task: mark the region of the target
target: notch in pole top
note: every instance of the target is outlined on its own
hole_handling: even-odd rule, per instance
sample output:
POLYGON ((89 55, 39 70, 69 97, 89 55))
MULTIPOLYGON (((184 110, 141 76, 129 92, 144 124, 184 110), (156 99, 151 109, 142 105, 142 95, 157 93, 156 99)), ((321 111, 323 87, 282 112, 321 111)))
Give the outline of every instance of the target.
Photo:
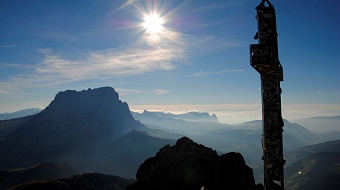
POLYGON ((259 5, 258 7, 262 6, 266 6, 263 4, 267 3, 269 7, 272 7, 273 6, 270 2, 269 0, 262 0, 262 1, 259 5))
POLYGON ((271 4, 269 0, 262 0, 260 4, 255 8, 257 11, 265 10, 269 9, 274 10, 274 6, 271 4), (266 2, 268 6, 265 5, 266 2))

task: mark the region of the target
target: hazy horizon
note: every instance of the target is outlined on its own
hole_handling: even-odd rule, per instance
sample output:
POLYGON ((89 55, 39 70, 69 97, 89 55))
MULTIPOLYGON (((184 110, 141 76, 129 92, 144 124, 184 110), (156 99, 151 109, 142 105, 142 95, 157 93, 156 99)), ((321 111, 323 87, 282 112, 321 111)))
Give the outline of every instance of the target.
MULTIPOLYGON (((250 121, 258 120, 262 120, 262 113, 261 104, 232 104, 212 105, 214 104, 206 105, 190 105, 186 104, 174 105, 131 105, 127 102, 131 111, 142 113, 145 110, 153 112, 162 112, 166 113, 179 114, 191 112, 205 112, 211 115, 214 114, 217 116, 219 122, 225 124, 231 124, 229 125, 239 124, 250 121)), ((315 117, 327 117, 340 116, 340 109, 335 105, 319 104, 321 105, 299 104, 283 104, 283 118, 290 121, 294 121, 302 119, 307 119, 315 117)), ((23 109, 10 111, 1 111, 0 114, 8 114, 27 109, 35 108, 33 107, 28 107, 23 109)), ((45 109, 46 105, 45 107, 34 107, 40 109, 45 109)))
MULTIPOLYGON (((45 108, 59 91, 70 90, 80 90, 105 86, 113 86, 119 94, 121 100, 127 102, 133 110, 151 109, 178 112, 196 110, 203 112, 216 113, 222 123, 237 123, 248 120, 261 119, 261 94, 260 75, 250 66, 249 53, 249 44, 258 43, 252 38, 257 31, 256 12, 255 8, 261 1, 239 0, 178 0, 168 1, 162 0, 146 1, 124 0, 97 1, 91 0, 59 1, 44 0, 27 1, 0 1, 2 24, 0 30, 1 41, 0 46, 0 112, 12 112, 28 108, 45 108)), ((283 66, 284 80, 281 84, 283 116, 287 120, 307 117, 340 115, 340 80, 338 59, 340 26, 338 22, 340 2, 333 0, 321 3, 315 0, 306 1, 272 1, 276 11, 280 62, 283 66)))

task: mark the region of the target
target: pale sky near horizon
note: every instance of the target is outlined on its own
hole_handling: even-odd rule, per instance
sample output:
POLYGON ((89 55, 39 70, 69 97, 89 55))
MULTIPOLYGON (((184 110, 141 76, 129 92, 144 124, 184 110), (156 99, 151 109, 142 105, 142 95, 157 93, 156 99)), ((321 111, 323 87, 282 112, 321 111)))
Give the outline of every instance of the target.
MULTIPOLYGON (((128 103, 133 110, 149 109, 182 112, 191 110, 215 112, 221 121, 235 123, 244 120, 261 118, 260 76, 249 64, 249 44, 258 42, 252 39, 257 30, 256 14, 255 7, 262 1, 258 0, 99 0, 33 0, 29 1, 13 0, 1 0, 0 5, 0 70, 0 112, 11 112, 27 108, 46 107, 59 91, 84 89, 111 86, 120 94, 120 99, 128 103), (144 16, 150 14, 156 14, 162 18, 161 30, 151 33, 145 26, 144 16)), ((340 47, 340 1, 336 0, 321 1, 313 0, 270 0, 276 9, 280 60, 284 70, 284 80, 281 84, 283 91, 282 95, 283 115, 286 119, 317 116, 340 115, 340 47)))

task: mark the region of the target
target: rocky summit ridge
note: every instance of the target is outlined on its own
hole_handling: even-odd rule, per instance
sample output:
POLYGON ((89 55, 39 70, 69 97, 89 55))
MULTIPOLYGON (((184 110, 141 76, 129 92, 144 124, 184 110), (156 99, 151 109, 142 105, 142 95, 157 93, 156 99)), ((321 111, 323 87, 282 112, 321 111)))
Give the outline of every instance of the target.
POLYGON ((222 189, 247 190, 256 189, 252 168, 247 166, 241 154, 233 152, 225 154, 220 156, 212 149, 196 143, 186 137, 178 139, 174 146, 167 145, 160 149, 155 156, 148 159, 139 167, 136 175, 137 181, 127 187, 127 190, 141 190, 146 189, 169 190, 175 189, 179 190, 196 189, 201 189, 218 190, 222 189))
POLYGON ((141 126, 142 124, 134 119, 130 111, 127 103, 120 100, 117 92, 111 87, 100 87, 102 88, 84 90, 80 91, 70 90, 59 92, 54 99, 49 105, 41 114, 42 117, 58 121, 65 121, 75 123, 86 123, 86 125, 94 124, 104 126, 108 126, 115 128, 120 128, 114 131, 122 134, 137 128, 141 126))

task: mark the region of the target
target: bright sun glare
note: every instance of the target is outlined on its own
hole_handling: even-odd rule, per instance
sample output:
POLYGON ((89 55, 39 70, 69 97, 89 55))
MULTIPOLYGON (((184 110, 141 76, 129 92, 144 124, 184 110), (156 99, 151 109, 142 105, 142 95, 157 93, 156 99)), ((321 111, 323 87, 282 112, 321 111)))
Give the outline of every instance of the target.
POLYGON ((152 33, 152 34, 161 32, 163 28, 163 24, 164 22, 162 18, 159 15, 155 14, 149 14, 151 15, 147 15, 144 17, 144 21, 143 25, 147 31, 147 32, 152 33))

